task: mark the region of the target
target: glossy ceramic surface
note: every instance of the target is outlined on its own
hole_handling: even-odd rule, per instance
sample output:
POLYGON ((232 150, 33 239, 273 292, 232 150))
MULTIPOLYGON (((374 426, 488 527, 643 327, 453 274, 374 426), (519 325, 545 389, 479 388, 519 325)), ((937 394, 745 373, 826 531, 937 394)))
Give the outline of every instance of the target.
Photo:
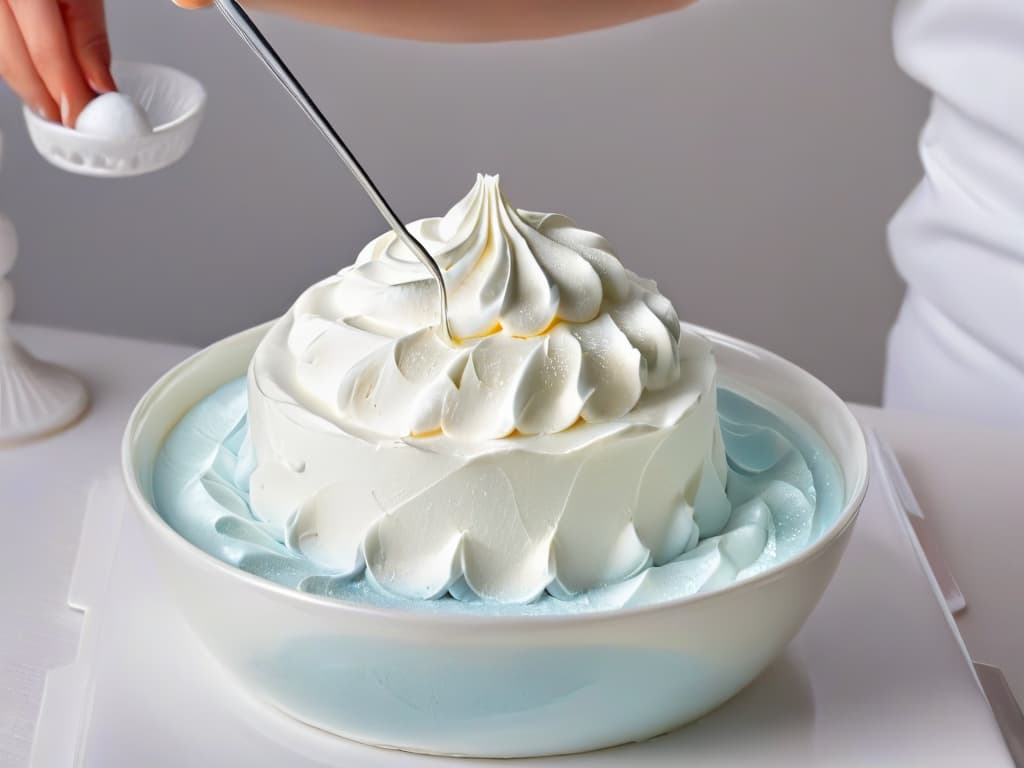
POLYGON ((111 139, 88 135, 43 118, 25 106, 23 111, 30 137, 37 151, 50 163, 64 170, 75 174, 109 178, 135 176, 159 170, 181 159, 192 146, 205 109, 206 93, 199 81, 180 71, 162 65, 118 61, 113 64, 112 71, 119 88, 145 110, 153 126, 153 133, 134 138, 111 139))
POLYGON ((781 652, 821 597, 839 561, 867 486, 867 454, 861 429, 842 401, 815 378, 769 352, 720 334, 704 331, 714 343, 722 384, 760 402, 796 413, 822 437, 839 462, 845 486, 845 505, 836 523, 800 555, 759 575, 720 590, 640 608, 574 616, 496 617, 421 614, 361 606, 304 594, 246 574, 196 549, 169 527, 151 506, 151 468, 163 439, 182 415, 207 393, 242 374, 267 326, 260 326, 214 344, 167 373, 141 400, 129 422, 123 446, 124 475, 154 556, 187 620, 213 655, 254 694, 304 722, 358 741, 421 752, 499 757, 547 755, 583 751, 654 737, 710 711, 746 686, 781 652))

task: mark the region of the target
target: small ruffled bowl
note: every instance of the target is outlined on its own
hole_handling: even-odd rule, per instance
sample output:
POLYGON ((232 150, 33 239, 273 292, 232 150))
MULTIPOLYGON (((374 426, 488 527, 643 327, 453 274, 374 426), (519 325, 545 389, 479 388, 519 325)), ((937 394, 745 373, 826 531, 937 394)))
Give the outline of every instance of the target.
POLYGON ((136 406, 122 443, 125 478, 153 554, 181 612, 216 659, 254 695, 303 722, 360 742, 424 753, 487 757, 523 757, 581 752, 654 737, 705 714, 735 695, 776 659, 807 618, 828 585, 846 545, 866 489, 868 460, 862 431, 845 404, 822 383, 789 362, 752 345, 707 330, 719 364, 719 383, 762 404, 795 414, 820 435, 837 460, 844 483, 843 508, 829 528, 800 554, 764 572, 714 591, 641 607, 578 615, 498 617, 411 612, 360 605, 302 593, 245 573, 199 550, 170 527, 152 507, 152 476, 156 456, 166 435, 191 407, 223 384, 242 376, 268 325, 224 339, 190 358, 161 378, 136 406))
POLYGON ((29 134, 35 148, 47 161, 63 170, 76 174, 111 178, 135 176, 160 170, 180 160, 192 146, 205 109, 206 93, 200 82, 191 76, 172 68, 156 64, 115 61, 112 66, 112 73, 120 91, 134 100, 146 113, 153 127, 152 133, 137 137, 112 139, 85 134, 39 116, 27 107, 23 110, 29 134))

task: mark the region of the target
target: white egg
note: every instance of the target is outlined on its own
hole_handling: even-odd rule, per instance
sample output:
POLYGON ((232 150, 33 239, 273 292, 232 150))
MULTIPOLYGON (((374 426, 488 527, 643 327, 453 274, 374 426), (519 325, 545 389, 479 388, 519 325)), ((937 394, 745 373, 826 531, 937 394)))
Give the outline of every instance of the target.
POLYGON ((75 129, 82 133, 109 139, 124 139, 142 136, 152 133, 153 128, 144 110, 130 98, 119 92, 111 92, 97 96, 82 110, 76 122, 75 129))

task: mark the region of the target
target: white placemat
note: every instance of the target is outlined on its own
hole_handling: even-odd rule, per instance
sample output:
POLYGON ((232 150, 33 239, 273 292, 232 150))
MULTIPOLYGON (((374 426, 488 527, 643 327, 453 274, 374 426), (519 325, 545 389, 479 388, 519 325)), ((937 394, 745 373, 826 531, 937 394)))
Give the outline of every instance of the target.
MULTIPOLYGON (((501 765, 760 766, 962 765, 1011 766, 1010 759, 967 658, 953 622, 922 565, 909 527, 877 488, 870 492, 845 558, 821 604, 779 662, 730 703, 696 723, 653 741, 575 757, 525 761, 502 761, 501 765)), ((183 765, 308 766, 494 766, 494 761, 448 760, 385 751, 350 743, 298 723, 245 695, 219 669, 169 603, 147 557, 139 526, 115 483, 95 491, 83 527, 84 548, 73 578, 71 601, 86 611, 79 657, 74 665, 53 671, 48 678, 32 756, 35 768, 75 766, 179 766, 183 765), (95 541, 117 541, 113 560, 95 541)))
POLYGON ((15 338, 43 360, 56 362, 80 375, 88 386, 93 400, 84 418, 69 430, 43 440, 0 450, 0 518, 4 527, 0 542, 0 767, 21 768, 27 766, 47 671, 75 660, 81 631, 81 614, 67 609, 68 586, 80 538, 82 517, 89 486, 118 457, 120 441, 130 410, 157 376, 191 352, 185 347, 38 327, 15 326, 15 338))

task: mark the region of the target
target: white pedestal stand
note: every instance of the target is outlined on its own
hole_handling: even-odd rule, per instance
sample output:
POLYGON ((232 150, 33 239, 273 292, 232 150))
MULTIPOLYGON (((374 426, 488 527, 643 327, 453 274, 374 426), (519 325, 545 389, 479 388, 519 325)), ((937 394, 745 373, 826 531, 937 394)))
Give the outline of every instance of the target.
MULTIPOLYGON (((0 213, 0 448, 48 435, 61 430, 76 421, 86 409, 88 402, 88 393, 83 383, 73 375, 55 365, 38 360, 13 340, 9 332, 9 322, 14 303, 14 288, 6 277, 14 265, 17 252, 17 238, 14 226, 8 218, 0 213)), ((3 142, 0 134, 0 161, 2 157, 3 142)))

